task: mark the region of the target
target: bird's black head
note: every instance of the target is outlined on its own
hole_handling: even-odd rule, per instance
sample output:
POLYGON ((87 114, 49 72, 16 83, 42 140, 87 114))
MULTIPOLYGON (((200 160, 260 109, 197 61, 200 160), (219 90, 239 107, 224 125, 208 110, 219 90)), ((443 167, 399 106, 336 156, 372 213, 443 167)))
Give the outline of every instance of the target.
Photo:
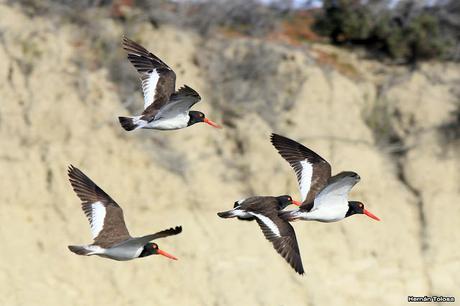
POLYGON ((187 126, 190 126, 196 123, 203 122, 208 124, 216 128, 220 128, 222 127, 205 117, 204 113, 197 111, 189 111, 189 120, 187 126))
POLYGON ((144 257, 152 255, 162 255, 171 259, 177 260, 178 259, 174 256, 160 249, 156 243, 146 243, 148 244, 144 245, 143 249, 139 257, 144 257))
POLYGON ((147 243, 143 248, 143 249, 139 257, 144 257, 152 255, 157 254, 158 249, 158 245, 154 243, 147 243))
POLYGON ((281 210, 288 206, 288 205, 293 204, 300 206, 301 203, 297 201, 294 201, 291 196, 287 195, 277 196, 276 198, 278 202, 278 209, 281 210))
POLYGON ((380 219, 376 216, 364 208, 364 204, 362 202, 356 201, 349 201, 349 208, 345 216, 346 217, 348 217, 355 214, 364 214, 371 218, 376 219, 374 220, 380 221, 380 219))

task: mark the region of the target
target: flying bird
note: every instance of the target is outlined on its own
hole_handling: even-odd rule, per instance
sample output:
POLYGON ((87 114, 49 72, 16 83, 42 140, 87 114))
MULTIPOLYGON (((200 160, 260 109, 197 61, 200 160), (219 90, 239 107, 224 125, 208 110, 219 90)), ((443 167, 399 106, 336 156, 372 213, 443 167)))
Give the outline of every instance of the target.
POLYGON ((206 123, 216 128, 222 127, 207 118, 202 112, 196 111, 190 111, 191 107, 202 99, 195 90, 186 85, 175 91, 176 76, 175 72, 165 63, 159 58, 134 41, 124 37, 122 44, 124 49, 128 54, 128 59, 137 70, 140 76, 144 98, 144 110, 141 115, 132 117, 119 117, 119 121, 121 125, 125 130, 130 131, 137 129, 146 129, 169 130, 181 129, 200 122, 206 123))
POLYGON ((220 218, 231 218, 236 217, 241 220, 251 221, 256 220, 262 231, 266 239, 270 241, 275 249, 291 266, 298 274, 303 274, 304 272, 299 249, 294 229, 289 223, 278 216, 279 211, 291 204, 300 205, 300 202, 295 201, 288 195, 275 197, 271 196, 256 196, 236 201, 233 209, 228 211, 217 213, 220 218))
POLYGON ((301 144, 290 139, 273 133, 270 140, 279 153, 291 166, 294 170, 296 174, 303 202, 299 209, 294 211, 287 211, 280 213, 280 217, 285 220, 291 221, 298 220, 313 220, 323 222, 333 222, 338 221, 355 214, 364 214, 371 218, 379 221, 380 219, 365 208, 363 203, 356 201, 348 201, 348 193, 355 184, 359 182, 360 177, 357 173, 349 171, 341 172, 335 176, 331 176, 331 167, 329 163, 316 153, 301 144))
POLYGON ((116 202, 81 171, 77 168, 71 165, 68 169, 69 180, 75 192, 82 202, 82 208, 89 221, 94 242, 88 245, 72 245, 68 246, 69 250, 77 254, 86 256, 95 255, 120 261, 124 261, 152 255, 162 255, 171 259, 178 260, 174 256, 160 249, 156 243, 151 243, 150 241, 181 233, 182 227, 178 226, 149 235, 138 237, 131 237, 125 224, 122 208, 116 202))

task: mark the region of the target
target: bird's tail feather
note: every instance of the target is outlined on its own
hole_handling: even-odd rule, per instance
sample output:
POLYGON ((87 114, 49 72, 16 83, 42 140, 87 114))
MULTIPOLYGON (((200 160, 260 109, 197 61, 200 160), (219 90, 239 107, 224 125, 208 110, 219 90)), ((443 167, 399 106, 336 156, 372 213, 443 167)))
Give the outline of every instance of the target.
POLYGON ((245 221, 252 221, 256 218, 247 213, 237 209, 233 209, 233 210, 226 211, 217 213, 218 216, 222 218, 231 218, 236 217, 240 220, 245 221))
POLYGON ((230 211, 218 212, 217 214, 219 217, 224 218, 230 218, 238 216, 234 213, 234 211, 232 210, 228 210, 230 211))
POLYGON ((118 117, 120 123, 123 128, 127 131, 131 131, 136 129, 141 128, 148 122, 139 118, 142 116, 138 116, 136 117, 118 117))
POLYGON ((297 210, 296 212, 295 210, 293 211, 280 211, 278 214, 279 217, 285 221, 291 222, 294 221, 298 220, 300 217, 300 215, 297 210))
POLYGON ((68 247, 70 251, 71 251, 79 255, 87 255, 93 251, 87 249, 85 246, 81 246, 69 245, 68 247))

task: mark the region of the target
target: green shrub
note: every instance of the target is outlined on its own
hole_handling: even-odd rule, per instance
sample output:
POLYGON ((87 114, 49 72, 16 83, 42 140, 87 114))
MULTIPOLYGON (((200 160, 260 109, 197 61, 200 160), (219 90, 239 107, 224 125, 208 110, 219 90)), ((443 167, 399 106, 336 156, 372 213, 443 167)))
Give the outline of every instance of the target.
POLYGON ((444 35, 440 28, 441 21, 434 8, 417 7, 413 2, 406 2, 392 9, 387 6, 380 5, 380 9, 375 9, 375 1, 364 2, 357 0, 325 0, 323 4, 323 10, 317 17, 314 28, 318 33, 329 37, 336 44, 347 44, 364 46, 375 54, 384 55, 398 61, 411 62, 434 58, 443 58, 449 49, 455 45, 453 38, 444 35))

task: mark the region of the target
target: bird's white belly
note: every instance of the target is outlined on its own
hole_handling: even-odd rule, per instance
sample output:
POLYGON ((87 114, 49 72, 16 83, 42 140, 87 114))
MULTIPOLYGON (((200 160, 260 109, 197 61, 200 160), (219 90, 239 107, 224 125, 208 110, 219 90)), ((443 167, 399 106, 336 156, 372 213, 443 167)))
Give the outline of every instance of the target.
POLYGON ((104 254, 100 254, 100 256, 105 257, 107 257, 115 260, 122 261, 130 260, 138 257, 142 251, 143 247, 129 247, 125 246, 123 247, 113 247, 105 250, 104 254))
POLYGON ((317 209, 307 212, 302 213, 299 217, 304 220, 313 220, 323 222, 334 222, 342 220, 345 216, 348 210, 348 206, 343 206, 337 207, 321 207, 317 209))
POLYGON ((181 114, 171 118, 162 118, 149 122, 144 128, 156 129, 161 130, 172 130, 186 128, 190 118, 188 114, 181 114))

